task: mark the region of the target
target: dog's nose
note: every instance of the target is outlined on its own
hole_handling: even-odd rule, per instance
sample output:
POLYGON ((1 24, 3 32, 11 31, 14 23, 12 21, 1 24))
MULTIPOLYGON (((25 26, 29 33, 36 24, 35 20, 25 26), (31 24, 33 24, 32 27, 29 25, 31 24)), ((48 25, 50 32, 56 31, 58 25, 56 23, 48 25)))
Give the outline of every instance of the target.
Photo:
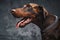
POLYGON ((11 9, 11 12, 14 17, 16 17, 16 13, 15 15, 16 10, 15 9, 11 9))
POLYGON ((17 10, 13 9, 11 11, 12 13, 16 11, 17 10))

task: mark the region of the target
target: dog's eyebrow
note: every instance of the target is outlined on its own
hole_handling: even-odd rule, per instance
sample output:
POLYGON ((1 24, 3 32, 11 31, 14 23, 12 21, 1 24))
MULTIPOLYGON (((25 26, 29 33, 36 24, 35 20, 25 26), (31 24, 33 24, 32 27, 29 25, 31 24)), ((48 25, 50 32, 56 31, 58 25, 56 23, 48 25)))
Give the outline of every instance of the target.
POLYGON ((29 4, 27 4, 27 7, 31 7, 31 5, 29 4))

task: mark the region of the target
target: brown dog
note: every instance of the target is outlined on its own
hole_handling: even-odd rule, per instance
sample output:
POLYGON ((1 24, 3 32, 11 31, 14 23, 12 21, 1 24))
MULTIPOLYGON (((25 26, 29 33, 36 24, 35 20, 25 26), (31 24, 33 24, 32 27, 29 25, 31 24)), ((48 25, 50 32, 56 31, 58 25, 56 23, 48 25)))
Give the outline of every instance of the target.
POLYGON ((47 10, 43 7, 37 4, 33 3, 30 3, 25 5, 21 8, 12 9, 11 12, 13 15, 14 16, 18 18, 22 17, 23 19, 17 23, 16 28, 21 27, 23 27, 31 22, 39 26, 39 28, 41 28, 42 37, 44 37, 41 39, 46 40, 59 40, 60 38, 60 19, 55 15, 49 14, 47 10))

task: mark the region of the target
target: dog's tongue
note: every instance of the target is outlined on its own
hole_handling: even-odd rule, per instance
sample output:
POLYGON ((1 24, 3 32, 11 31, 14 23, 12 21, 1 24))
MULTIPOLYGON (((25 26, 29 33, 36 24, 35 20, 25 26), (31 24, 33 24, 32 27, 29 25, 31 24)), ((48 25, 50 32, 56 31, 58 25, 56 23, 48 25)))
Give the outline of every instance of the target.
POLYGON ((28 19, 20 21, 16 24, 16 28, 22 27, 29 23, 29 21, 30 23, 32 19, 30 18, 28 18, 28 19))

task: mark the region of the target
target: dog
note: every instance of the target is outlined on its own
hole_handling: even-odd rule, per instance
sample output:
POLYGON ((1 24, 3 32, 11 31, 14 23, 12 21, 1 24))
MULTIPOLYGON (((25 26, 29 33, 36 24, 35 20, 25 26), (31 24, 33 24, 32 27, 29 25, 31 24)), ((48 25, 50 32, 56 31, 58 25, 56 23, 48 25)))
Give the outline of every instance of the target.
POLYGON ((42 40, 60 40, 60 18, 57 16, 50 13, 42 6, 35 3, 29 3, 27 4, 26 4, 21 8, 12 9, 11 12, 14 17, 18 18, 22 17, 20 18, 24 18, 22 19, 21 20, 17 22, 16 27, 16 28, 20 28, 18 27, 22 28, 26 26, 27 24, 32 23, 37 24, 35 25, 39 26, 40 30, 41 28, 42 40))

